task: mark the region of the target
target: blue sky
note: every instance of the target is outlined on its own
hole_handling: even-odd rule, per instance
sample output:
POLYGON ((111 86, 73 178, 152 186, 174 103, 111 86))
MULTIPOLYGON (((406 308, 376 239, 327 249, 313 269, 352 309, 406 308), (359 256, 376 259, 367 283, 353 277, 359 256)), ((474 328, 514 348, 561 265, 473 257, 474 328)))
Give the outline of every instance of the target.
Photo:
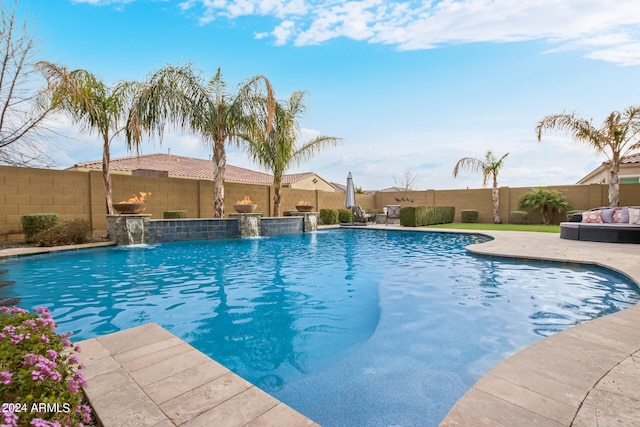
MULTIPOLYGON (((417 177, 415 189, 481 188, 481 176, 465 172, 455 179, 451 176, 454 165, 462 157, 482 157, 488 149, 499 155, 510 152, 499 178, 499 185, 517 187, 572 184, 606 159, 561 134, 548 133, 538 143, 533 129, 543 116, 567 111, 592 119, 598 126, 610 112, 640 104, 640 11, 635 0, 445 0, 439 1, 173 0, 19 0, 20 17, 27 19, 36 39, 40 41, 38 58, 76 69, 87 69, 111 84, 123 80, 141 80, 162 66, 191 64, 209 78, 219 67, 230 86, 261 73, 270 79, 279 99, 285 99, 296 89, 309 91, 307 114, 301 118, 302 139, 319 133, 343 138, 342 144, 287 172, 314 171, 329 181, 344 182, 350 170, 356 184, 370 190, 391 187, 408 171, 417 177)), ((62 119, 53 123, 58 135, 49 150, 61 167, 101 158, 101 145, 97 136, 83 134, 62 119)), ((211 153, 194 135, 174 133, 166 135, 162 144, 150 141, 142 146, 142 153, 163 152, 205 158, 211 153)), ((257 169, 240 150, 228 149, 228 164, 257 169)), ((111 151, 113 157, 128 155, 123 140, 115 140, 111 151)))

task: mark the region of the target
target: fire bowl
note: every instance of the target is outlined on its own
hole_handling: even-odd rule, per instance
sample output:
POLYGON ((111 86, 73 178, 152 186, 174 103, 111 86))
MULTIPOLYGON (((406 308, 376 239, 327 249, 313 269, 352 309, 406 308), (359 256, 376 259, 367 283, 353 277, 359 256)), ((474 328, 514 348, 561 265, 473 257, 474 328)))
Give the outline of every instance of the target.
POLYGON ((146 205, 142 203, 116 203, 118 204, 113 204, 113 208, 120 214, 124 215, 129 214, 138 214, 144 211, 146 207, 146 205))
POLYGON ((311 205, 296 205, 296 208, 298 212, 310 212, 313 210, 313 206, 311 205))
POLYGON ((234 204, 233 206, 237 213, 252 213, 256 210, 257 206, 257 204, 234 204))

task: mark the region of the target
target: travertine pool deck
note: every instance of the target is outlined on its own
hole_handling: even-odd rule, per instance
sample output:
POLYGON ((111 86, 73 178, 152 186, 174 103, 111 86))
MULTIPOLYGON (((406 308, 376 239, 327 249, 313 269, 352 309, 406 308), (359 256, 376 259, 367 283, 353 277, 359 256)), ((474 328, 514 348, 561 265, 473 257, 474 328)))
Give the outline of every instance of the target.
MULTIPOLYGON (((640 426, 640 305, 588 322, 554 335, 517 352, 480 379, 457 403, 442 422, 441 426, 640 426)), ((240 378, 157 325, 150 324, 82 342, 82 357, 89 380, 88 394, 104 426, 173 425, 289 426, 318 425, 240 378)), ((557 233, 507 232, 492 231, 480 233, 495 237, 492 241, 467 247, 471 252, 486 255, 597 264, 621 272, 640 284, 640 245, 576 241, 560 239, 557 233)), ((421 231, 394 226, 376 225, 369 228, 421 231)), ((425 420, 425 424, 430 424, 438 420, 425 420)))
POLYGON ((100 421, 105 427, 174 426, 194 427, 199 426, 314 426, 313 422, 230 371, 155 323, 144 325, 80 342, 80 361, 86 365, 84 372, 88 385, 85 391, 100 421))

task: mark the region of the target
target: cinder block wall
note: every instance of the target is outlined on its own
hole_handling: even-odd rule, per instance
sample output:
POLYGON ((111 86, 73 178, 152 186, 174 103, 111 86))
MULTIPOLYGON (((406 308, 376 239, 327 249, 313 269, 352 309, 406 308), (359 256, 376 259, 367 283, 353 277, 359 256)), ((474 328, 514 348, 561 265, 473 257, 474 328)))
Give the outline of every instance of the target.
MULTIPOLYGON (((101 171, 82 172, 0 166, 0 214, 5 215, 0 222, 0 240, 21 239, 21 216, 26 214, 51 212, 58 213, 62 220, 81 218, 90 221, 97 235, 107 234, 105 197, 101 171)), ((148 199, 145 213, 151 214, 153 219, 160 219, 165 210, 185 209, 189 218, 213 218, 213 182, 206 180, 136 176, 112 174, 114 204, 142 191, 153 193, 148 199)), ((385 205, 418 206, 454 206, 456 210, 456 221, 460 221, 460 211, 464 209, 478 209, 480 222, 492 222, 493 210, 490 188, 463 190, 435 190, 396 192, 379 192, 374 195, 357 194, 356 200, 365 210, 382 209, 385 205)), ((225 213, 234 212, 233 204, 248 195, 258 206, 258 211, 269 217, 273 214, 273 187, 267 186, 232 183, 225 183, 225 213)), ((294 210, 299 201, 308 201, 318 210, 325 208, 344 209, 344 193, 283 188, 281 211, 294 210)), ((608 205, 608 186, 604 184, 548 186, 563 193, 571 200, 575 209, 586 209, 608 205)), ((500 212, 503 222, 509 222, 509 211, 518 210, 518 201, 530 188, 500 187, 500 212)), ((640 184, 626 184, 620 186, 620 205, 640 206, 640 184)), ((530 214, 530 223, 541 223, 542 219, 539 213, 530 214)), ((556 215, 555 223, 564 220, 564 215, 556 215)))

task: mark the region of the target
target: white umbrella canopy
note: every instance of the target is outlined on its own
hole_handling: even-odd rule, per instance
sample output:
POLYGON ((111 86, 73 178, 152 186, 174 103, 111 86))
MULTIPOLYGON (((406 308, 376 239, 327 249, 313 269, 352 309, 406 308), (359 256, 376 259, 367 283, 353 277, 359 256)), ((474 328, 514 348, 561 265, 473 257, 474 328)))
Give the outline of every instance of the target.
POLYGON ((356 205, 355 200, 355 189, 353 184, 353 180, 351 172, 349 172, 347 179, 345 202, 344 204, 346 208, 351 208, 355 206, 356 205))

